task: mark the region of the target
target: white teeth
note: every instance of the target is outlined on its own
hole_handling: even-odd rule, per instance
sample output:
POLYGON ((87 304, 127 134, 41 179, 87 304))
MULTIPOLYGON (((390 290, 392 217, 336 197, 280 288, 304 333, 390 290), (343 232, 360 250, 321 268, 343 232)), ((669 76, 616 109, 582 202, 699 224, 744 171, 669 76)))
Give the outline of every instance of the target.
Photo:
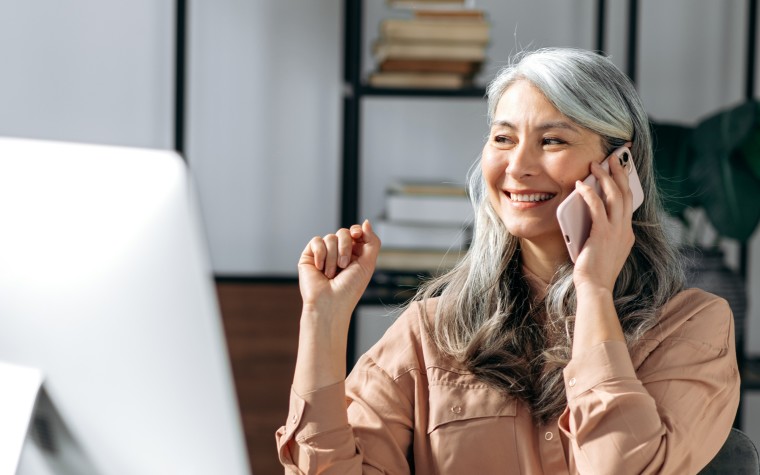
POLYGON ((521 202, 531 202, 544 201, 552 198, 554 195, 546 193, 520 194, 511 193, 510 197, 512 201, 521 202))

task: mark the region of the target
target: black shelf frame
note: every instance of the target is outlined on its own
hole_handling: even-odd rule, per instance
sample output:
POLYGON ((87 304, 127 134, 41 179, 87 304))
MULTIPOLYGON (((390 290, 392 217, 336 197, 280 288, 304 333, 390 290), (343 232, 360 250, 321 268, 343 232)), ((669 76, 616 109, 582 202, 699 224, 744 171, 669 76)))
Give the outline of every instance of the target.
POLYGON ((364 85, 358 87, 358 95, 364 97, 371 96, 421 97, 450 98, 485 98, 486 94, 485 88, 472 87, 457 89, 410 88, 382 88, 364 85))
POLYGON ((174 148, 186 162, 185 149, 186 109, 186 84, 187 72, 186 68, 187 48, 187 22, 188 18, 187 5, 187 0, 176 0, 175 5, 174 72, 174 118, 173 141, 174 148))
MULTIPOLYGON (((395 88, 383 88, 369 86, 362 81, 362 57, 364 18, 363 9, 363 0, 344 0, 344 25, 343 100, 341 192, 340 226, 349 227, 359 221, 361 168, 360 159, 361 131, 361 102, 364 97, 397 97, 455 99, 486 99, 486 89, 481 87, 472 87, 457 89, 395 88)), ((606 0, 597 0, 596 9, 597 32, 595 37, 596 49, 600 54, 604 53, 606 26, 606 0)), ((355 346, 355 328, 352 322, 349 332, 347 359, 349 371, 354 360, 355 346)), ((366 302, 372 299, 373 292, 371 288, 362 302, 366 302)))
POLYGON ((344 82, 343 95, 343 128, 340 225, 345 228, 359 221, 360 179, 360 162, 359 153, 361 142, 361 106, 362 98, 369 97, 458 98, 472 99, 485 98, 485 88, 473 87, 458 89, 410 88, 386 88, 369 86, 362 81, 362 56, 364 17, 363 8, 363 0, 344 0, 344 52, 343 75, 344 82))
MULTIPOLYGON (((485 99, 485 88, 472 87, 459 89, 392 88, 371 87, 362 81, 362 56, 364 17, 363 10, 363 0, 344 0, 344 31, 343 96, 341 194, 340 227, 349 227, 359 221, 360 189, 361 102, 364 97, 394 97, 460 99, 485 99)), ((365 303, 371 300, 380 302, 389 300, 397 304, 403 297, 386 288, 384 292, 379 288, 369 288, 362 300, 365 303), (378 290, 386 298, 379 298, 378 290)), ((355 353, 355 318, 353 318, 349 330, 346 360, 348 371, 352 369, 355 353)), ((402 291, 405 296, 409 289, 402 291)))

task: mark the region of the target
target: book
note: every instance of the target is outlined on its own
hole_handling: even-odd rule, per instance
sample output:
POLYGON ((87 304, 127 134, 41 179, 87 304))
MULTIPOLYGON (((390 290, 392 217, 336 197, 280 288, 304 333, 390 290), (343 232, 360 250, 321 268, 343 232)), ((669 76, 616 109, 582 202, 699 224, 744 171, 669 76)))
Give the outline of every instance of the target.
POLYGON ((462 225, 470 221, 473 217, 473 210, 469 200, 466 196, 424 195, 404 194, 393 193, 386 196, 386 217, 388 221, 408 222, 416 224, 439 224, 462 225))
POLYGON ((397 87, 420 88, 430 88, 453 89, 465 87, 471 85, 471 80, 460 74, 449 73, 409 72, 377 72, 371 74, 368 79, 369 85, 376 87, 397 87))
POLYGON ((421 250, 380 248, 376 268, 380 270, 392 271, 425 272, 434 275, 445 272, 453 268, 466 253, 462 251, 421 250))
POLYGON ((449 73, 458 74, 467 77, 472 77, 480 71, 482 63, 477 61, 445 60, 395 59, 386 59, 379 64, 379 70, 383 72, 409 72, 432 73, 449 73))
POLYGON ((383 39, 375 43, 374 48, 375 59, 379 62, 389 59, 408 59, 473 61, 482 62, 485 58, 485 45, 470 43, 444 42, 402 42, 383 39))
POLYGON ((486 16, 484 10, 470 9, 416 9, 414 12, 414 17, 419 19, 432 20, 461 21, 485 20, 486 16))
POLYGON ((382 219, 375 222, 375 229, 381 241, 383 246, 390 248, 415 249, 438 249, 442 250, 467 248, 470 240, 470 231, 462 225, 434 225, 422 223, 415 223, 391 221, 382 219))
POLYGON ((387 0, 388 6, 392 8, 411 9, 461 9, 465 8, 467 4, 467 0, 387 0))
POLYGON ((380 24, 380 34, 389 41, 423 41, 436 42, 434 41, 473 43, 483 45, 487 44, 490 38, 489 23, 483 20, 469 21, 463 21, 416 19, 384 19, 380 24))

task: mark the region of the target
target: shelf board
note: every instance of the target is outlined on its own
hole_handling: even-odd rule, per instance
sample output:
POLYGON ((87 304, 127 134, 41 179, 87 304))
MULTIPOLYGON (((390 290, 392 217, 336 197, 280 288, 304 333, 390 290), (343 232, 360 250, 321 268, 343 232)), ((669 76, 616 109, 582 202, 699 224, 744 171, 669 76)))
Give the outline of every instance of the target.
POLYGON ((485 88, 473 87, 457 89, 414 88, 381 88, 364 85, 360 85, 357 91, 357 97, 366 96, 402 96, 431 97, 444 98, 448 97, 457 98, 474 98, 485 99, 485 88))

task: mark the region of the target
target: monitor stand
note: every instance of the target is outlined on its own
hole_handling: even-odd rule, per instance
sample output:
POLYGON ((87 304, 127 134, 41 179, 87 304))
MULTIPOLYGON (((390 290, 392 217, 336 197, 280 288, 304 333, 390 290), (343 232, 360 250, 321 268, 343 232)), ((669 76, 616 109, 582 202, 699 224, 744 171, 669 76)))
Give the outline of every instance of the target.
POLYGON ((71 433, 45 388, 40 370, 0 362, 0 414, 0 445, 3 449, 0 453, 0 473, 47 475, 96 475, 100 473, 93 465, 91 460, 71 433))
POLYGON ((26 438, 43 378, 41 372, 37 369, 0 362, 0 415, 0 448, 0 473, 15 473, 26 438))

